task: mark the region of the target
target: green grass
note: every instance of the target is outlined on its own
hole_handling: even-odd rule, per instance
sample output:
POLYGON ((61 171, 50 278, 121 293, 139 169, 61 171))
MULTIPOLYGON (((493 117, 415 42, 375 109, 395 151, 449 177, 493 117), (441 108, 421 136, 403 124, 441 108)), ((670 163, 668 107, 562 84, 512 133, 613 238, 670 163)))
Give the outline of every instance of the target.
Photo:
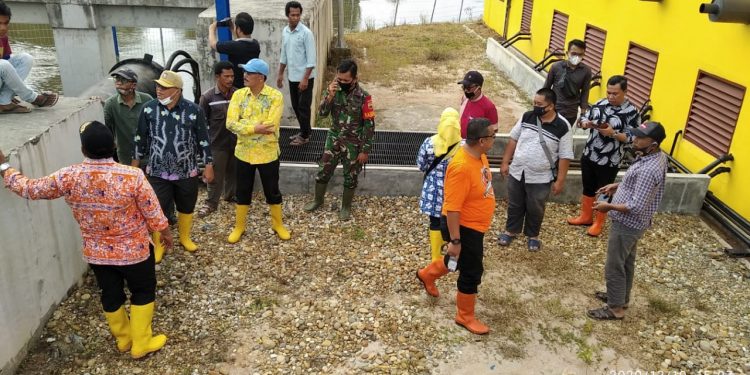
POLYGON ((673 302, 657 296, 648 296, 648 304, 650 309, 657 313, 668 315, 673 315, 679 313, 679 306, 673 302))

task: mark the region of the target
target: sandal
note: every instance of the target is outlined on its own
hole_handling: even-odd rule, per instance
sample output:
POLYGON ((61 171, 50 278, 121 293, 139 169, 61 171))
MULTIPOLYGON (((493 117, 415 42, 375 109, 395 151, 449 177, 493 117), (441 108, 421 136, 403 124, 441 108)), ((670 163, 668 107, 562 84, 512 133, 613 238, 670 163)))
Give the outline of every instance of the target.
POLYGON ((301 146, 308 143, 309 142, 309 138, 304 138, 301 136, 294 138, 290 143, 291 146, 301 146))
POLYGON ((516 235, 511 235, 507 233, 502 233, 498 238, 498 242, 500 246, 509 246, 516 237, 516 235))
MULTIPOLYGON (((606 292, 602 291, 598 291, 594 293, 594 297, 599 300, 605 303, 609 302, 608 301, 608 297, 606 292)), ((627 309, 629 306, 630 305, 626 303, 626 304, 622 306, 623 309, 627 309)))
POLYGON ((297 133, 289 137, 290 140, 293 140, 297 138, 301 137, 302 132, 298 132, 300 133, 297 133))
POLYGON ((527 247, 529 251, 534 252, 541 250, 542 243, 539 239, 535 239, 529 238, 527 242, 527 247))
POLYGON ((207 205, 203 205, 198 211, 197 216, 198 218, 202 218, 207 216, 216 211, 216 210, 217 209, 207 205))
POLYGON ((11 103, 4 105, 0 105, 0 113, 4 114, 15 113, 27 113, 31 112, 31 109, 27 107, 16 104, 11 102, 11 103))
POLYGON ((605 306, 600 308, 587 311, 587 317, 597 320, 621 320, 625 317, 617 317, 614 313, 608 306, 605 306))
POLYGON ((57 102, 59 98, 58 94, 51 92, 43 92, 30 104, 32 104, 38 107, 50 107, 54 106, 57 102))

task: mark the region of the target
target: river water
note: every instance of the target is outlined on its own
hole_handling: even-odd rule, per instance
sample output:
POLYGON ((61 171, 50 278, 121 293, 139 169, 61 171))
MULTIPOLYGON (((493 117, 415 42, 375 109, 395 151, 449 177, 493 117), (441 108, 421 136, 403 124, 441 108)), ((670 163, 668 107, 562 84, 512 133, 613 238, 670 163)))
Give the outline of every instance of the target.
MULTIPOLYGON (((452 22, 474 20, 482 17, 484 0, 344 0, 344 16, 345 30, 349 31, 370 30, 393 25, 426 23, 433 22, 452 22)), ((26 52, 35 57, 35 65, 26 82, 39 91, 44 90, 62 91, 59 71, 56 61, 56 54, 51 28, 47 25, 31 25, 11 24, 10 36, 12 49, 17 52, 26 52)), ((179 49, 184 50, 193 56, 197 54, 195 42, 195 31, 191 29, 125 28, 118 28, 116 33, 120 52, 120 59, 143 57, 144 53, 152 54, 157 63, 163 64, 172 52, 179 49)), ((338 8, 334 0, 334 26, 337 26, 338 8)))

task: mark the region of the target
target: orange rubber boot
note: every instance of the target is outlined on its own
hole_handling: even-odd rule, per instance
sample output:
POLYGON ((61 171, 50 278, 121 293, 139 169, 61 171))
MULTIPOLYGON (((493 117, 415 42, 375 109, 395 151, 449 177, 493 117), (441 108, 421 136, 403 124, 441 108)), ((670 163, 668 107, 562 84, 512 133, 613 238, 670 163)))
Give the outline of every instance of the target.
POLYGON ((455 322, 469 331, 474 334, 481 335, 489 333, 490 329, 485 325, 475 318, 475 312, 476 294, 465 294, 457 291, 456 301, 457 307, 457 314, 455 318, 455 322))
POLYGON ((574 218, 568 218, 567 220, 568 224, 573 225, 591 225, 593 216, 593 204, 596 198, 583 195, 581 197, 581 212, 579 216, 574 218))
POLYGON ((445 266, 443 259, 439 259, 434 261, 424 268, 418 271, 417 272, 417 277, 422 283, 426 291, 430 296, 439 297, 439 292, 435 283, 437 279, 449 273, 449 269, 445 266))
POLYGON ((597 211, 593 225, 590 226, 587 232, 588 235, 591 236, 596 237, 600 235, 602 231, 607 218, 607 214, 597 211))

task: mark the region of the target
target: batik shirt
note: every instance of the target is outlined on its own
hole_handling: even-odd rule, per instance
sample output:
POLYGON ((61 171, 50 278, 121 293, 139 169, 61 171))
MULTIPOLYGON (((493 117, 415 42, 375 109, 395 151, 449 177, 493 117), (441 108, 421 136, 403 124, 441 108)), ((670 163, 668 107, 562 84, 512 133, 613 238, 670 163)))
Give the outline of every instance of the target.
MULTIPOLYGON (((450 158, 446 157, 438 163, 426 177, 424 181, 419 204, 421 212, 433 217, 440 217, 443 203, 444 193, 444 184, 445 174, 450 158)), ((428 137, 422 144, 418 152, 417 165, 421 172, 426 172, 436 158, 434 148, 432 137, 428 137)))
POLYGON ((375 117, 371 96, 357 83, 354 88, 347 94, 342 91, 338 91, 330 103, 324 98, 319 107, 319 115, 324 118, 330 114, 332 118, 332 124, 327 133, 326 150, 333 150, 328 147, 336 144, 343 143, 351 154, 371 152, 374 137, 375 117))
POLYGON ((149 232, 161 231, 169 226, 153 190, 140 169, 116 163, 113 159, 87 159, 82 163, 63 168, 44 178, 30 179, 13 169, 6 171, 5 186, 20 196, 32 200, 64 197, 80 227, 83 245, 83 257, 89 264, 112 265, 127 265, 142 262, 149 257, 149 232))
POLYGON ((283 110, 283 97, 281 92, 265 84, 259 94, 256 97, 248 87, 236 91, 231 98, 227 114, 226 128, 237 135, 237 145, 235 149, 235 156, 241 161, 252 164, 266 164, 277 160, 280 154, 279 141, 280 122, 283 110), (274 130, 273 134, 263 134, 255 133, 255 126, 261 124, 272 125, 274 130))
MULTIPOLYGON (((640 125, 640 116, 637 110, 627 99, 619 106, 612 106, 606 98, 600 100, 594 105, 589 110, 586 114, 582 116, 582 119, 589 120, 596 124, 601 123, 607 123, 617 132, 621 132, 627 134, 627 141, 624 143, 631 143, 632 139, 631 130, 640 125)), ((618 167, 623 157, 623 143, 612 137, 604 137, 595 129, 591 129, 582 155, 597 165, 609 167, 618 167)))
POLYGON ((138 123, 138 129, 134 140, 135 146, 133 160, 141 160, 148 154, 148 163, 146 167, 146 175, 173 181, 198 176, 198 160, 202 157, 204 164, 213 163, 204 113, 199 106, 180 97, 178 103, 170 110, 155 99, 144 104, 138 123))

